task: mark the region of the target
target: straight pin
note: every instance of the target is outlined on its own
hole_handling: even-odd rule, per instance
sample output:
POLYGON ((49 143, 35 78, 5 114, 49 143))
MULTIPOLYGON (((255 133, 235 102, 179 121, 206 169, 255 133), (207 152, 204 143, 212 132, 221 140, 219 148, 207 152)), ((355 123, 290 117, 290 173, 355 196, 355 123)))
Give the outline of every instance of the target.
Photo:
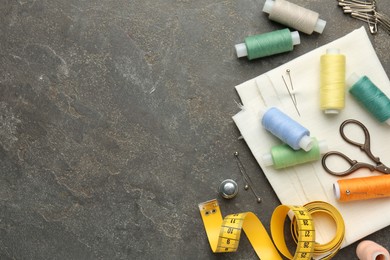
POLYGON ((246 190, 249 188, 252 192, 253 194, 256 198, 257 203, 261 203, 262 202, 262 198, 258 196, 254 189, 253 190, 253 185, 252 181, 246 171, 239 157, 239 153, 235 151, 234 155, 236 159, 237 164, 241 174, 244 180, 245 185, 244 189, 246 190))
MULTIPOLYGON (((292 81, 291 74, 290 73, 290 69, 287 69, 286 71, 289 77, 290 83, 292 90, 293 91, 294 91, 294 87, 292 81)), ((295 93, 293 93, 293 97, 294 97, 295 104, 297 104, 296 99, 295 93)))
MULTIPOLYGON (((294 95, 291 93, 286 81, 283 75, 282 74, 282 78, 288 92, 292 101, 297 112, 299 116, 301 116, 299 110, 297 106, 297 103, 296 98, 294 93, 294 95)), ((288 71, 288 75, 290 75, 289 73, 288 71)), ((290 79, 291 81, 291 76, 290 79)), ((292 80, 291 83, 292 85, 292 80)))

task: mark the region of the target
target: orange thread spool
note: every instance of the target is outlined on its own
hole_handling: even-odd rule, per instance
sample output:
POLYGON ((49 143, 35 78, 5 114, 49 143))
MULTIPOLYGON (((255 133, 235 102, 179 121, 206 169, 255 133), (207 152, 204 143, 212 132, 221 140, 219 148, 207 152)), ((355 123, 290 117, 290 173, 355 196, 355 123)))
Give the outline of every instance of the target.
POLYGON ((334 190, 336 197, 339 201, 344 202, 359 200, 364 200, 378 198, 386 197, 390 197, 390 176, 386 175, 379 175, 381 176, 376 176, 357 178, 338 180, 337 183, 334 183, 334 190))

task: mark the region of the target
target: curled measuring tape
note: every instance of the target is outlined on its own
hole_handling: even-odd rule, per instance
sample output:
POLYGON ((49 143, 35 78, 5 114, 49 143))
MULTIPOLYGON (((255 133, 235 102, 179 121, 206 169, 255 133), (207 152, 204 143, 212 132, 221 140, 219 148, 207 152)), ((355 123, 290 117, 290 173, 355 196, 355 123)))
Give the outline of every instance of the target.
POLYGON ((274 211, 271 220, 271 231, 273 242, 259 219, 252 212, 248 212, 228 215, 223 219, 217 200, 214 199, 206 202, 200 203, 199 208, 203 222, 211 248, 214 253, 231 252, 235 252, 238 248, 241 232, 243 230, 259 258, 263 260, 275 260, 282 259, 277 250, 288 259, 304 260, 312 258, 313 254, 325 254, 325 259, 331 259, 339 250, 344 237, 344 222, 340 213, 331 205, 325 202, 318 201, 306 204, 305 206, 296 206, 280 205, 274 211), (323 245, 315 242, 315 229, 312 214, 323 213, 330 215, 336 223, 337 229, 335 237, 329 242, 323 245), (291 211, 294 215, 291 224, 291 231, 297 246, 293 256, 287 247, 284 236, 284 224, 287 214, 291 211))
MULTIPOLYGON (((315 220, 315 214, 324 214, 329 216, 334 222, 336 226, 336 233, 334 237, 329 242, 322 244, 316 243, 314 247, 314 255, 321 255, 320 259, 325 260, 333 258, 336 253, 340 250, 345 234, 345 226, 344 221, 341 214, 335 207, 330 204, 326 203, 322 201, 314 201, 309 203, 304 205, 304 206, 312 216, 315 220)), ((291 232, 295 241, 297 241, 299 235, 298 232, 299 228, 294 218, 291 223, 291 232)))
MULTIPOLYGON (((203 222, 209 241, 211 248, 214 253, 229 252, 235 252, 238 248, 241 232, 243 229, 258 256, 263 260, 275 260, 282 259, 263 225, 253 212, 248 212, 229 215, 223 219, 217 200, 210 200, 199 204, 199 208, 203 222)), ((314 250, 315 237, 314 226, 310 213, 303 207, 281 205, 275 209, 271 222, 271 229, 275 244, 282 254, 289 259, 298 259, 296 260, 310 259, 314 250), (295 254, 292 256, 287 247, 284 238, 284 223, 287 213, 292 210, 297 220, 299 232, 299 237, 295 254)))
POLYGON ((300 206, 296 206, 280 205, 274 211, 272 215, 271 222, 271 232, 275 245, 278 249, 286 258, 296 260, 311 259, 314 251, 315 243, 315 229, 313 220, 311 215, 305 207, 300 206), (296 224, 297 236, 295 241, 297 245, 296 251, 294 257, 292 255, 287 247, 284 236, 284 225, 285 219, 287 215, 290 210, 294 213, 294 219, 296 224))

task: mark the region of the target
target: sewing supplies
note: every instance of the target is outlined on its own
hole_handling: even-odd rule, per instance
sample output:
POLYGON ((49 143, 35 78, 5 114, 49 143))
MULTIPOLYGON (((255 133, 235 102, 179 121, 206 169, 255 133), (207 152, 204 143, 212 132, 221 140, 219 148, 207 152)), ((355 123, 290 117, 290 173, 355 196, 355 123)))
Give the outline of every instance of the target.
POLYGON ((367 240, 363 240, 365 241, 360 242, 357 247, 356 249, 356 253, 359 260, 390 260, 390 256, 389 251, 382 246, 377 243, 373 241, 367 240))
POLYGON ((346 202, 359 200, 363 200, 374 199, 379 198, 390 197, 390 175, 381 175, 379 176, 375 176, 356 178, 338 180, 333 186, 334 193, 336 198, 341 202, 346 202))
MULTIPOLYGON (((254 213, 248 212, 228 215, 223 219, 217 200, 213 200, 198 204, 203 222, 211 248, 214 253, 229 252, 234 252, 238 249, 241 232, 243 230, 259 258, 266 260, 275 260, 282 259, 263 225, 254 213)), ((272 229, 272 222, 271 228, 275 244, 283 254, 287 255, 289 259, 293 259, 293 257, 285 245, 284 234, 284 223, 286 216, 290 209, 293 210, 294 214, 297 218, 301 235, 294 255, 294 259, 311 259, 312 253, 314 250, 315 234, 311 216, 304 207, 298 207, 282 205, 276 208, 271 220, 274 224, 272 229)))
POLYGON ((280 205, 274 211, 271 218, 270 227, 272 237, 275 245, 281 253, 284 256, 289 259, 310 259, 313 254, 316 242, 315 241, 315 228, 311 214, 308 211, 305 207, 296 206, 280 205), (292 223, 295 222, 296 226, 295 227, 297 231, 295 232, 298 236, 296 240, 297 248, 294 257, 290 252, 286 245, 284 235, 284 223, 287 216, 291 210, 294 214, 294 218, 292 223))
POLYGON ((326 141, 323 140, 318 142, 316 138, 312 138, 313 147, 307 152, 301 149, 299 150, 294 150, 286 144, 277 145, 272 147, 270 153, 264 154, 262 158, 265 165, 270 167, 272 164, 275 169, 280 169, 319 160, 321 159, 321 154, 326 153, 328 149, 326 141))
POLYGON ((390 125, 390 99, 370 80, 367 76, 359 77, 355 74, 352 74, 347 80, 347 85, 350 85, 349 93, 381 123, 385 122, 390 125))
POLYGON ((218 189, 219 193, 223 198, 228 199, 234 198, 237 195, 238 191, 238 186, 236 182, 234 180, 230 179, 225 179, 220 185, 218 189))
POLYGON ((378 30, 378 24, 381 25, 390 35, 390 18, 387 16, 377 11, 378 9, 376 4, 376 0, 364 0, 366 1, 358 0, 338 0, 338 5, 343 8, 343 12, 346 14, 350 14, 353 18, 369 23, 368 24, 371 34, 376 34, 378 30))
POLYGON ((282 79, 285 85, 289 95, 299 116, 300 116, 300 112, 299 111, 297 102, 295 93, 291 93, 294 91, 293 83, 292 82, 291 73, 290 69, 287 69, 286 72, 287 73, 289 78, 290 84, 292 90, 290 92, 290 90, 285 79, 283 75, 282 74, 282 79))
POLYGON ((309 151, 313 145, 309 130, 307 129, 275 107, 272 107, 265 111, 260 111, 264 114, 262 114, 261 122, 264 128, 270 132, 281 140, 295 150, 304 149, 302 150, 309 151))
POLYGON ((284 0, 266 0, 262 11, 269 14, 269 19, 290 27, 307 34, 312 34, 314 30, 315 32, 322 33, 326 25, 326 21, 319 19, 319 14, 313 11, 302 7, 284 0))
POLYGON ((284 29, 256 35, 249 36, 245 38, 244 43, 237 44, 235 45, 236 53, 238 58, 247 56, 249 60, 269 56, 276 54, 292 51, 295 45, 300 44, 300 37, 297 31, 290 32, 290 29, 284 29))
MULTIPOLYGON (((326 243, 322 244, 316 242, 314 249, 314 255, 321 255, 320 259, 324 260, 333 258, 334 255, 340 250, 345 234, 345 224, 342 216, 336 208, 330 204, 320 201, 314 201, 304 205, 304 206, 312 216, 314 220, 314 223, 316 223, 315 218, 316 214, 321 215, 326 215, 331 218, 336 227, 336 231, 334 237, 326 243)), ((296 241, 299 235, 296 221, 293 220, 291 229, 292 231, 294 241, 296 241)))
POLYGON ((344 109, 345 103, 345 73, 346 65, 345 56, 341 54, 338 49, 327 49, 326 54, 321 56, 320 61, 320 76, 321 80, 320 89, 320 109, 324 111, 326 115, 327 114, 338 114, 340 110, 344 109))
POLYGON ((262 198, 259 196, 258 196, 253 187, 254 186, 250 177, 247 173, 244 166, 241 161, 239 157, 239 153, 235 151, 234 156, 235 156, 237 165, 242 176, 243 180, 245 184, 244 189, 246 190, 250 189, 255 197, 257 202, 260 203, 262 202, 262 198))
POLYGON ((322 161, 323 168, 329 173, 333 175, 339 176, 343 176, 348 175, 354 172, 359 169, 363 168, 367 168, 371 171, 377 171, 386 174, 390 174, 390 168, 385 165, 381 162, 379 157, 374 156, 371 151, 370 144, 370 134, 367 128, 359 121, 352 119, 348 119, 343 122, 340 126, 339 130, 340 134, 344 140, 348 143, 358 147, 373 161, 375 162, 375 165, 370 164, 350 159, 349 157, 342 153, 337 151, 332 151, 328 152, 323 156, 322 161), (344 171, 333 171, 328 168, 326 161, 330 156, 337 156, 342 158, 349 163, 351 167, 344 171), (348 124, 353 124, 359 127, 363 130, 364 134, 364 143, 356 142, 347 137, 344 131, 345 126, 350 125, 348 124))
POLYGON ((266 260, 275 260, 282 259, 277 250, 284 256, 289 259, 298 259, 296 260, 310 259, 316 252, 320 254, 324 253, 328 255, 333 256, 338 250, 344 237, 344 222, 339 212, 331 205, 325 202, 320 201, 309 203, 303 206, 295 206, 281 205, 276 208, 273 213, 270 221, 271 239, 263 225, 254 213, 250 212, 231 214, 222 219, 222 214, 217 200, 213 199, 199 204, 199 209, 211 249, 214 253, 231 252, 237 251, 242 229, 244 232, 259 258, 266 260), (315 220, 311 217, 318 213, 323 213, 329 215, 334 221, 336 225, 336 233, 333 239, 329 242, 325 244, 320 244, 315 241, 315 220), (287 246, 285 240, 284 227, 285 219, 290 211, 293 215, 291 226, 292 235, 297 246, 293 257, 287 246))

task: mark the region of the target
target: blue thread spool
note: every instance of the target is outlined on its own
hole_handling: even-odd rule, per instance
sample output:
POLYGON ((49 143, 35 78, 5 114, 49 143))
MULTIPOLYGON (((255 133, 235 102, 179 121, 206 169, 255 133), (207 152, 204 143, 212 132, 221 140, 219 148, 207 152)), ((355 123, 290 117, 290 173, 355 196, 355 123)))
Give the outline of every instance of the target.
POLYGON ((272 107, 265 111, 262 117, 261 122, 264 128, 270 132, 281 140, 295 150, 302 149, 309 152, 313 145, 313 141, 310 137, 310 131, 304 127, 285 114, 275 107, 272 107))
POLYGON ((390 126, 390 100, 370 79, 366 76, 360 77, 354 73, 348 78, 347 83, 350 87, 349 91, 353 97, 381 123, 385 122, 390 126))

